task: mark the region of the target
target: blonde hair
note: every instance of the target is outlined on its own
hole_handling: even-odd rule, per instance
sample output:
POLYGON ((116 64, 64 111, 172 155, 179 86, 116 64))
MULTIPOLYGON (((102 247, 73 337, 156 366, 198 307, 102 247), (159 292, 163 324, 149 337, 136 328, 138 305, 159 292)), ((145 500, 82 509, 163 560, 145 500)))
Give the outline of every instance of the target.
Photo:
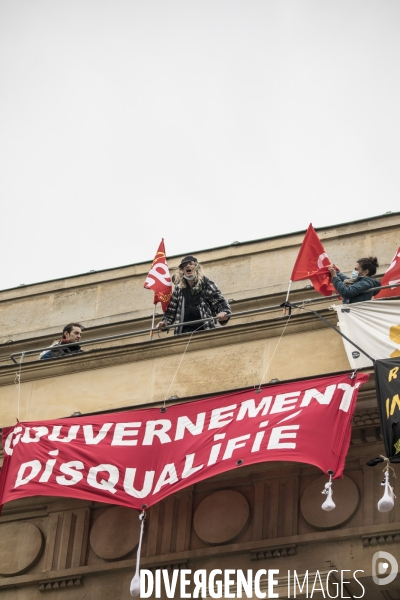
MULTIPOLYGON (((174 274, 173 279, 175 285, 181 288, 186 288, 188 285, 187 281, 184 277, 182 268, 178 268, 178 271, 174 274)), ((203 276, 201 265, 198 263, 196 263, 195 273, 195 277, 194 282, 196 286, 202 283, 204 279, 204 274, 203 276)))

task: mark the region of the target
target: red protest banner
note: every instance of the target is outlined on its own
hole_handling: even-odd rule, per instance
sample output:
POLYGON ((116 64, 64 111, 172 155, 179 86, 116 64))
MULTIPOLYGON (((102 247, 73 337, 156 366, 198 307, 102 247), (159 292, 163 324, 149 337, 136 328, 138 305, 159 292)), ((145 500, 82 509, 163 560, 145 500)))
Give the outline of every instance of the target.
POLYGON ((38 422, 24 423, 3 429, 4 464, 0 477, 0 504, 28 496, 45 495, 73 497, 115 504, 139 509, 154 504, 169 495, 197 482, 225 471, 264 461, 294 461, 315 465, 325 472, 332 469, 337 477, 341 476, 350 440, 352 418, 359 386, 368 379, 368 375, 358 373, 354 379, 341 375, 262 387, 259 394, 253 389, 171 406, 163 413, 157 408, 38 422))

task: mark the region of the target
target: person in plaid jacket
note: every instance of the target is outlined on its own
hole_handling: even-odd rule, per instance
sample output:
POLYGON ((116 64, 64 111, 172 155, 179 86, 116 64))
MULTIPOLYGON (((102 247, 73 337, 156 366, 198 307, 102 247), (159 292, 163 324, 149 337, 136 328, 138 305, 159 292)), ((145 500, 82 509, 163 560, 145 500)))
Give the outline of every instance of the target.
POLYGON ((178 272, 173 279, 175 286, 168 308, 164 315, 163 319, 156 328, 161 329, 167 328, 174 323, 182 323, 181 327, 175 327, 175 335, 182 333, 212 329, 216 327, 216 320, 222 325, 226 325, 230 317, 231 311, 229 303, 222 295, 217 285, 209 279, 203 275, 201 267, 196 258, 190 255, 185 257, 180 263, 178 272), (196 321, 204 319, 203 323, 185 324, 191 321, 196 321))

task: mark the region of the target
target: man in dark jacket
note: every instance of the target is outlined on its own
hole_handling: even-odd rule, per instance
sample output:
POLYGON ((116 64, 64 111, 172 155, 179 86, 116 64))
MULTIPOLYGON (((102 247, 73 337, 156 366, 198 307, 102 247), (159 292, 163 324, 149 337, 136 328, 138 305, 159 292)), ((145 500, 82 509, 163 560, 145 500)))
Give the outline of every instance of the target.
POLYGON ((347 304, 361 302, 370 300, 375 295, 379 293, 379 290, 370 291, 370 288, 375 288, 380 286, 380 282, 376 279, 372 277, 376 272, 379 265, 376 257, 361 258, 357 261, 350 279, 341 273, 337 271, 333 264, 328 266, 332 279, 332 283, 338 293, 343 299, 343 303, 347 304))
POLYGON ((180 263, 178 272, 173 279, 175 286, 170 303, 162 321, 157 325, 158 329, 163 329, 174 323, 182 323, 180 327, 175 328, 175 334, 211 329, 216 327, 216 320, 222 325, 226 325, 230 317, 231 311, 229 304, 222 295, 216 284, 203 275, 201 267, 196 258, 190 255, 185 257, 180 263), (204 319, 203 323, 185 325, 185 323, 204 319))
POLYGON ((40 360, 44 360, 52 358, 60 358, 83 352, 82 347, 77 343, 80 341, 82 332, 82 325, 78 323, 70 323, 64 327, 61 340, 54 343, 51 348, 40 355, 40 360), (74 344, 68 346, 65 344, 74 344))

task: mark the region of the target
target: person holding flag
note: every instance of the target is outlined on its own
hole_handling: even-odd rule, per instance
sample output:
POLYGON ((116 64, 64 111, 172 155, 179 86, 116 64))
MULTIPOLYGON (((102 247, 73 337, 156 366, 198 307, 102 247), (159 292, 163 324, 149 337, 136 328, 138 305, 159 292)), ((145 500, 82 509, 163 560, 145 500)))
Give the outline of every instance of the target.
POLYGON ((335 265, 331 263, 317 234, 312 225, 310 224, 299 251, 292 273, 287 294, 286 302, 288 302, 290 288, 292 281, 310 279, 314 289, 325 296, 330 296, 336 291, 343 299, 343 303, 354 303, 369 300, 380 291, 378 290, 369 292, 369 288, 378 287, 382 284, 373 277, 379 265, 376 257, 361 258, 357 262, 352 273, 352 277, 348 278, 343 274, 339 270, 335 265))
POLYGON ((381 284, 377 279, 373 278, 379 265, 376 257, 360 258, 356 263, 350 279, 343 274, 337 271, 336 267, 333 264, 328 266, 332 279, 332 283, 338 293, 343 299, 343 304, 349 304, 371 300, 371 298, 379 293, 379 290, 371 290, 371 288, 378 288, 381 284))
POLYGON ((173 278, 175 286, 168 308, 162 321, 156 327, 161 330, 175 323, 183 324, 174 330, 175 335, 183 333, 212 329, 216 327, 216 320, 222 325, 226 325, 230 317, 231 311, 229 303, 222 295, 217 285, 203 274, 201 266, 195 256, 189 255, 182 259, 177 272, 173 278), (191 321, 198 321, 203 319, 203 323, 185 324, 191 321))

